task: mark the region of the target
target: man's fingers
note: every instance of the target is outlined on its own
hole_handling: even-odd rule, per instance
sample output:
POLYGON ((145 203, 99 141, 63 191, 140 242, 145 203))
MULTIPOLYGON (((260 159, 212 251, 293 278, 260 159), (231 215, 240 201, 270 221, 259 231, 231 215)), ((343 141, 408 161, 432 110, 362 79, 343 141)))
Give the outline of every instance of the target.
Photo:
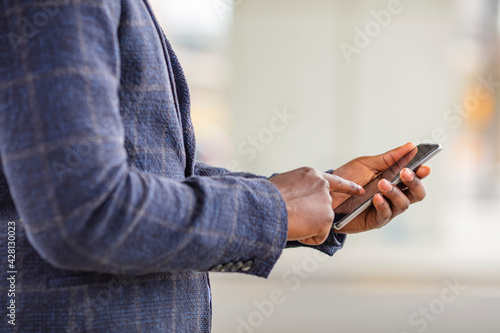
POLYGON ((391 164, 402 158, 405 155, 417 146, 412 142, 410 142, 391 150, 381 155, 386 155, 390 156, 394 160, 391 164))
POLYGON ((414 148, 416 147, 414 143, 410 142, 409 143, 391 150, 385 153, 375 156, 373 160, 373 167, 380 172, 385 170, 408 153, 414 148))
POLYGON ((428 166, 422 166, 417 169, 416 174, 420 179, 424 179, 429 176, 431 172, 431 168, 428 166))
POLYGON ((388 181, 384 179, 379 182, 378 186, 382 194, 390 200, 392 205, 392 209, 393 217, 400 214, 408 209, 411 203, 409 198, 397 187, 393 185, 388 181))
POLYGON ((349 181, 341 177, 325 173, 323 175, 328 182, 330 186, 330 192, 337 192, 344 193, 352 195, 361 195, 365 193, 364 189, 359 185, 351 181, 349 181))
POLYGON ((383 197, 380 193, 378 193, 374 196, 373 200, 373 204, 376 210, 376 225, 373 227, 379 228, 383 226, 389 222, 392 216, 392 212, 390 206, 390 205, 383 197))
MULTIPOLYGON (((412 203, 418 202, 423 200, 426 195, 426 191, 424 186, 420 178, 412 171, 406 168, 401 172, 401 179, 406 186, 408 187, 407 192, 407 196, 412 203)), ((425 170, 421 172, 425 174, 425 170)))

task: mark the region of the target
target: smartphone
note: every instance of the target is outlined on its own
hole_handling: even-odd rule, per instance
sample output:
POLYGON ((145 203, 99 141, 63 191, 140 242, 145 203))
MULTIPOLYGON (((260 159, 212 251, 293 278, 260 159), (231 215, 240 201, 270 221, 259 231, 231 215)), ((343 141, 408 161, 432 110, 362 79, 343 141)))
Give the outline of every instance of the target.
POLYGON ((405 187, 400 178, 400 173, 405 167, 415 171, 422 165, 442 150, 442 146, 438 144, 434 144, 424 143, 417 146, 399 160, 382 172, 365 186, 364 185, 365 194, 358 196, 351 196, 334 209, 336 216, 341 216, 341 220, 335 221, 332 228, 335 230, 340 230, 372 204, 373 197, 380 192, 378 188, 378 184, 380 180, 385 179, 389 181, 394 185, 403 188, 405 187))

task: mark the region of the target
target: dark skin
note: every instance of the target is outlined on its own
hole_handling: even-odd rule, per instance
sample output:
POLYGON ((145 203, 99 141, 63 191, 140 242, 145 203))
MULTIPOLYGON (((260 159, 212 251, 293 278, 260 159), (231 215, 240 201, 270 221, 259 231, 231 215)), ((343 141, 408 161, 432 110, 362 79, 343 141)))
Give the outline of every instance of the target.
MULTIPOLYGON (((338 232, 348 234, 357 233, 382 227, 409 208, 411 204, 417 203, 425 198, 426 192, 421 180, 430 175, 431 169, 427 166, 421 166, 415 173, 409 169, 402 170, 401 174, 401 178, 407 189, 403 191, 389 182, 385 181, 380 181, 378 187, 383 195, 377 194, 373 200, 373 205, 371 206, 338 232)), ((359 157, 351 161, 335 170, 334 174, 357 183, 364 186, 379 174, 415 147, 414 143, 409 143, 383 154, 376 156, 359 157)), ((336 207, 347 198, 346 196, 339 193, 332 193, 333 200, 332 207, 336 207)))
MULTIPOLYGON (((286 204, 288 216, 288 235, 287 240, 296 240, 309 245, 318 245, 324 242, 329 235, 334 217, 333 209, 341 203, 350 195, 360 195, 365 192, 359 185, 363 186, 373 179, 380 173, 415 147, 412 142, 380 155, 361 157, 353 160, 335 170, 334 174, 330 175, 311 168, 302 168, 294 170, 273 177, 269 180, 278 188, 286 204)), ((389 183, 384 181, 379 181, 379 188, 383 196, 379 194, 374 197, 372 206, 358 216, 337 233, 357 233, 380 228, 390 222, 395 217, 408 209, 410 205, 425 199, 426 192, 421 180, 430 175, 430 167, 422 166, 414 173, 410 170, 406 169, 401 172, 401 178, 407 189, 403 191, 389 183)))

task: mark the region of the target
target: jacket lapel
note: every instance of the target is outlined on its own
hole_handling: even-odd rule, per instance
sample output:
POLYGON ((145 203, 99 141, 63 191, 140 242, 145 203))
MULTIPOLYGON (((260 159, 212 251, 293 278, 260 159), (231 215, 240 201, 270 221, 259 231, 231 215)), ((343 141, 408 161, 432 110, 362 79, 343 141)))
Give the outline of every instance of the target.
POLYGON ((190 96, 188 84, 179 61, 163 31, 163 30, 157 21, 150 4, 148 0, 143 0, 155 25, 161 40, 162 47, 168 69, 170 81, 174 98, 175 106, 177 113, 182 125, 184 143, 186 158, 185 176, 188 177, 194 173, 195 155, 196 147, 195 136, 190 114, 190 96))

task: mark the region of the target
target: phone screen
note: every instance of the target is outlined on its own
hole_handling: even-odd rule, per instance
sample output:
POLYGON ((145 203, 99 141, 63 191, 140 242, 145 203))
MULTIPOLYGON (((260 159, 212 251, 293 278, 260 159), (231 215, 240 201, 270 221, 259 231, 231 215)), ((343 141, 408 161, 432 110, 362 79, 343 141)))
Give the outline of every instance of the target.
POLYGON ((334 210, 335 214, 344 215, 340 221, 336 221, 334 225, 335 229, 339 230, 370 205, 373 198, 379 191, 378 184, 381 179, 385 179, 396 185, 401 184, 400 173, 404 168, 408 168, 414 171, 431 157, 442 149, 441 145, 435 144, 420 144, 399 160, 397 161, 367 184, 364 186, 365 194, 358 196, 352 196, 347 199, 336 208, 334 210))

